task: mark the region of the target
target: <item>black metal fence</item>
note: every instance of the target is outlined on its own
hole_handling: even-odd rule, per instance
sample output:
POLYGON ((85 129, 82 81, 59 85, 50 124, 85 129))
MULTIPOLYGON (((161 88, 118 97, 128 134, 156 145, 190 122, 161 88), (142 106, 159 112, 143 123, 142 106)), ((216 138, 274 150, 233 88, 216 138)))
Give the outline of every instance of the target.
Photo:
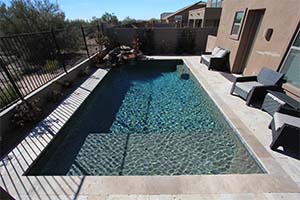
POLYGON ((6 108, 15 102, 21 99, 55 78, 67 71, 74 66, 97 52, 98 48, 96 41, 96 37, 97 31, 100 31, 99 26, 88 26, 86 27, 81 27, 47 31, 43 32, 24 34, 2 37, 0 39, 0 111, 6 108))

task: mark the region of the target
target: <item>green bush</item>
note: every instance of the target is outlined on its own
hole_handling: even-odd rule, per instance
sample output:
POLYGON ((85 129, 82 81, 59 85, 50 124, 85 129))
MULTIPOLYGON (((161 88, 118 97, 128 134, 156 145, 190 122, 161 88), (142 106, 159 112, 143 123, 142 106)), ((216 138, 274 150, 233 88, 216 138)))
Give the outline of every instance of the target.
POLYGON ((45 66, 44 66, 46 70, 46 72, 54 73, 55 72, 60 68, 60 65, 58 61, 56 60, 47 60, 45 66))

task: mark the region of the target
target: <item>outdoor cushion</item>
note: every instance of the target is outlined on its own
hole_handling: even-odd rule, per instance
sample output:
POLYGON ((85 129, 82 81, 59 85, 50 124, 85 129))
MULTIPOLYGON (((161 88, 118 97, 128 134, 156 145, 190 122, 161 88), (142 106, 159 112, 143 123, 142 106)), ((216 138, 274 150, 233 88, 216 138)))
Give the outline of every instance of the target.
POLYGON ((238 82, 236 83, 236 87, 237 87, 246 92, 247 93, 249 93, 253 87, 260 86, 262 86, 262 84, 255 81, 250 81, 248 82, 238 82))
POLYGON ((274 118, 274 123, 276 131, 278 131, 284 124, 288 124, 293 126, 298 127, 300 128, 300 118, 298 117, 293 116, 280 113, 276 112, 275 111, 274 118))
POLYGON ((262 67, 262 69, 257 77, 258 82, 262 83, 264 85, 275 85, 280 81, 283 76, 283 74, 272 70, 264 67, 263 69, 262 67))
POLYGON ((203 55, 200 57, 204 60, 209 63, 212 56, 210 55, 203 55))
POLYGON ((223 58, 227 53, 227 51, 223 49, 221 49, 217 52, 218 53, 214 55, 214 57, 223 58))
POLYGON ((218 52, 218 51, 222 50, 218 47, 215 47, 213 50, 211 55, 213 55, 213 56, 217 54, 218 52))
POLYGON ((270 93, 268 93, 267 96, 268 96, 278 103, 282 105, 287 104, 282 100, 270 93))

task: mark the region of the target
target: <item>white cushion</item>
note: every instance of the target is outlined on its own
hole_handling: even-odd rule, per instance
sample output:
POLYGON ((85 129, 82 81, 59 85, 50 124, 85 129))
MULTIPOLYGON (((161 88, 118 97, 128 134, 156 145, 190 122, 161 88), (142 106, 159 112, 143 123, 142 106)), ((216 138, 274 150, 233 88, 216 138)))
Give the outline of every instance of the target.
POLYGON ((218 47, 215 47, 213 50, 211 55, 213 56, 217 54, 219 50, 222 50, 218 47))
POLYGON ((296 127, 300 127, 300 119, 299 117, 291 116, 289 115, 276 112, 274 114, 274 123, 276 131, 278 131, 284 124, 288 124, 296 127))
POLYGON ((208 62, 210 62, 211 56, 212 55, 202 55, 201 58, 208 62))
POLYGON ((262 84, 258 82, 254 81, 251 81, 247 82, 238 82, 236 83, 236 87, 238 87, 244 91, 248 93, 250 92, 252 88, 258 86, 262 86, 262 84))
POLYGON ((214 55, 214 57, 221 58, 223 58, 227 53, 227 51, 223 49, 221 49, 217 52, 218 53, 214 55))

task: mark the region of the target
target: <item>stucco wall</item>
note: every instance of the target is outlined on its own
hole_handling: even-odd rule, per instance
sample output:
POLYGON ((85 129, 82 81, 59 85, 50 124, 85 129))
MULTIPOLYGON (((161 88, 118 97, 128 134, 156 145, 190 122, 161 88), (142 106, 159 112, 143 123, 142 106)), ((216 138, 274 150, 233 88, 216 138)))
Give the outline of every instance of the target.
POLYGON ((168 20, 168 23, 175 23, 175 16, 178 15, 182 15, 182 22, 183 26, 186 26, 188 22, 189 15, 189 11, 192 10, 204 7, 207 5, 205 4, 201 4, 199 5, 195 5, 183 10, 175 15, 170 17, 166 20, 168 20))
POLYGON ((265 1, 257 0, 227 0, 222 2, 223 8, 218 33, 217 42, 216 40, 217 45, 231 50, 230 59, 231 70, 234 72, 238 72, 238 63, 236 59, 237 50, 239 49, 240 40, 235 40, 230 38, 230 34, 236 10, 237 11, 243 11, 246 9, 266 9, 263 18, 252 53, 248 64, 244 74, 248 75, 257 74, 263 66, 268 67, 274 70, 278 70, 292 38, 300 19, 300 4, 299 0, 286 0, 282 1, 278 0, 263 0, 265 1), (273 35, 270 41, 267 41, 264 37, 264 33, 268 28, 272 28, 274 30, 273 35))
MULTIPOLYGON (((207 40, 208 35, 216 35, 217 31, 217 28, 160 28, 153 28, 154 46, 154 50, 155 54, 176 54, 181 34, 183 30, 188 30, 192 32, 195 36, 195 46, 194 51, 198 54, 205 51, 207 40)), ((115 37, 120 44, 131 45, 132 39, 140 34, 144 29, 142 28, 113 28, 108 30, 107 29, 107 33, 110 38, 115 37)))
POLYGON ((205 8, 205 20, 214 20, 218 19, 216 20, 220 19, 222 10, 222 8, 205 8))
POLYGON ((216 40, 217 38, 215 36, 209 35, 207 40, 206 51, 207 52, 212 52, 213 50, 216 46, 216 40))

